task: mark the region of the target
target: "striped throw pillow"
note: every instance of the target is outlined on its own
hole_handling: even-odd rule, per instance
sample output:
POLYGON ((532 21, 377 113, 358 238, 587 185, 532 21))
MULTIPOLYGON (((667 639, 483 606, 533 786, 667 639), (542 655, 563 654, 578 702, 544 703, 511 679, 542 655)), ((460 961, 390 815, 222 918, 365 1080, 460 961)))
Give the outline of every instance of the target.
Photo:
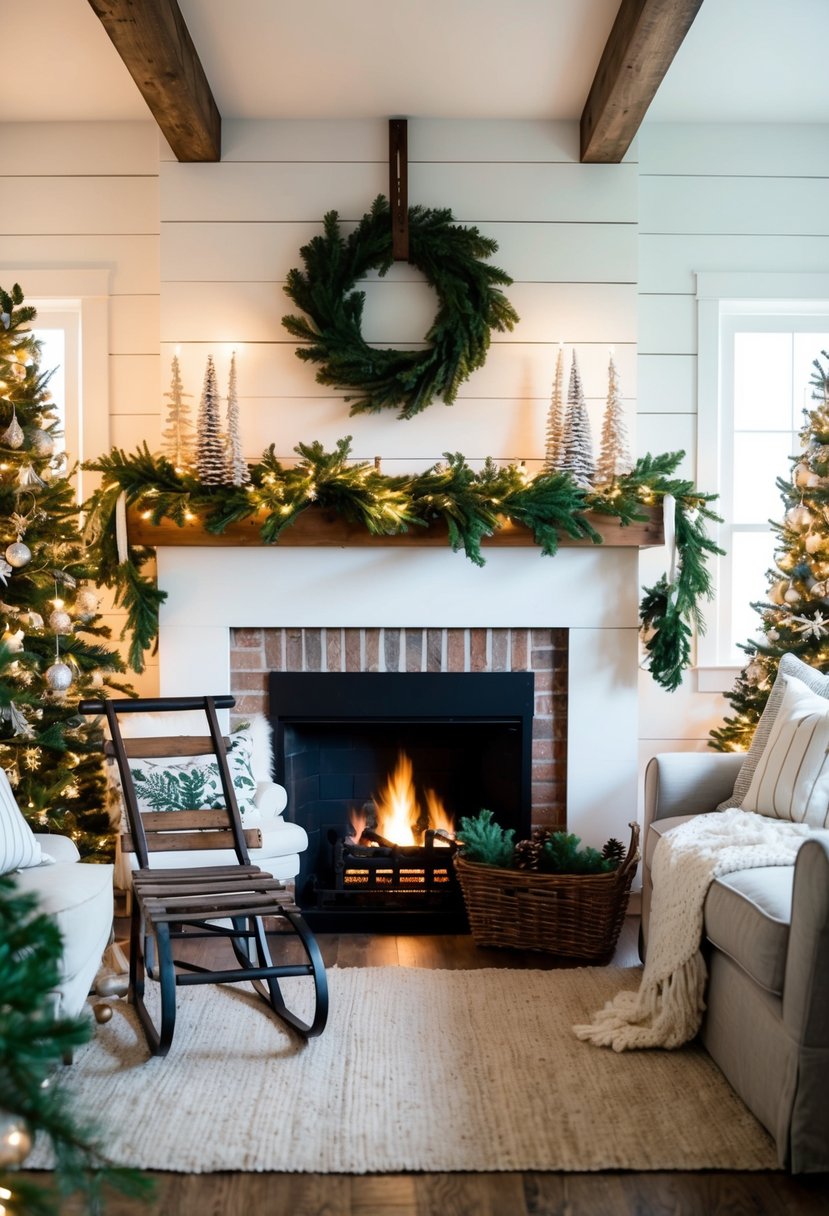
POLYGON ((19 869, 28 868, 41 864, 43 857, 41 847, 15 801, 6 773, 0 768, 0 874, 7 874, 19 869))
POLYGON ((743 809, 757 812, 765 816, 803 823, 816 828, 829 826, 829 702, 794 676, 784 676, 785 688, 778 712, 742 803, 743 809))

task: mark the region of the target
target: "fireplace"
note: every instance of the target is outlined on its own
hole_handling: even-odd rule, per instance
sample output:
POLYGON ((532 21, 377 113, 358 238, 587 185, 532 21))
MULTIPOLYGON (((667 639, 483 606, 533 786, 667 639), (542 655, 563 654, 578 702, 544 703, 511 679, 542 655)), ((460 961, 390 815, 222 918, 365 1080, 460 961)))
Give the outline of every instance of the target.
POLYGON ((353 673, 273 672, 268 681, 277 779, 288 788, 288 814, 307 829, 310 841, 297 882, 297 900, 313 928, 406 932, 452 932, 464 928, 463 907, 448 859, 452 854, 437 823, 429 821, 430 792, 442 805, 453 824, 487 806, 501 825, 525 836, 530 828, 534 683, 532 672, 444 673, 353 673), (414 838, 402 841, 386 839, 375 813, 402 766, 416 806, 419 829, 414 838))

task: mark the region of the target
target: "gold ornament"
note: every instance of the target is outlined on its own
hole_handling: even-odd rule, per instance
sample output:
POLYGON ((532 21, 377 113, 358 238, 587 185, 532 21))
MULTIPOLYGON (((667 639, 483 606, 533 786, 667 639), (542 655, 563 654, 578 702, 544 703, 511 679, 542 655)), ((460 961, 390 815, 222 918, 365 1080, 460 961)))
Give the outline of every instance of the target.
POLYGON ((791 508, 785 513, 785 521, 788 527, 795 531, 802 531, 808 529, 813 522, 813 517, 809 509, 802 504, 791 508))
POLYGON ((792 584, 785 593, 783 598, 785 602, 791 604, 799 602, 801 598, 800 593, 792 584))
POLYGON ((824 544, 824 538, 822 534, 816 532, 807 534, 804 542, 805 548, 811 556, 820 551, 824 544))
POLYGON ((102 1002, 93 1006, 93 1011, 95 1019, 98 1024, 106 1024, 112 1019, 113 1013, 111 1006, 102 1002))
POLYGON ((32 1137, 24 1120, 18 1116, 6 1111, 0 1111, 0 1167, 5 1168, 19 1166, 25 1159, 31 1151, 33 1144, 32 1137))

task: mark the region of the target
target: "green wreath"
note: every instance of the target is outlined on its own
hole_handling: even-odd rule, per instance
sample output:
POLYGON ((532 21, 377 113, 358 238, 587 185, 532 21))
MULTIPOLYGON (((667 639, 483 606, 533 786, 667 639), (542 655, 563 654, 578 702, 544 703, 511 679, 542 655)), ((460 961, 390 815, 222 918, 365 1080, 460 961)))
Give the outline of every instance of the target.
POLYGON ((393 263, 390 208, 386 199, 380 195, 349 237, 342 239, 336 210, 324 216, 324 232, 299 250, 306 270, 291 269, 284 290, 307 316, 285 315, 282 323, 293 336, 311 343, 296 350, 298 358, 319 364, 317 382, 358 393, 347 394, 351 415, 400 407, 399 418, 412 418, 438 397, 451 406, 462 383, 485 362, 492 330, 511 330, 520 318, 498 286, 513 283, 505 272, 482 261, 497 250, 497 243, 474 228, 455 224, 450 209, 409 208, 409 261, 422 272, 439 297, 439 309, 424 340, 429 344, 426 350, 408 351, 372 348, 363 338, 361 324, 365 294, 353 287, 372 268, 384 275, 393 263))

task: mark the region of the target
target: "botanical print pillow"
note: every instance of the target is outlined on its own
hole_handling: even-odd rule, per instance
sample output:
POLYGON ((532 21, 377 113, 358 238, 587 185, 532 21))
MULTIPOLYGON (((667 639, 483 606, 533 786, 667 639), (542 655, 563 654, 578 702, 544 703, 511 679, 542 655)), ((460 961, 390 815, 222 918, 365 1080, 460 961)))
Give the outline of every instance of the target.
MULTIPOLYGON (((159 812, 200 809, 217 809, 225 806, 217 760, 212 755, 191 757, 130 760, 130 768, 140 812, 159 812)), ((252 738, 250 728, 244 728, 233 734, 228 751, 228 765, 240 813, 243 817, 254 809, 256 786, 251 767, 252 738)))

